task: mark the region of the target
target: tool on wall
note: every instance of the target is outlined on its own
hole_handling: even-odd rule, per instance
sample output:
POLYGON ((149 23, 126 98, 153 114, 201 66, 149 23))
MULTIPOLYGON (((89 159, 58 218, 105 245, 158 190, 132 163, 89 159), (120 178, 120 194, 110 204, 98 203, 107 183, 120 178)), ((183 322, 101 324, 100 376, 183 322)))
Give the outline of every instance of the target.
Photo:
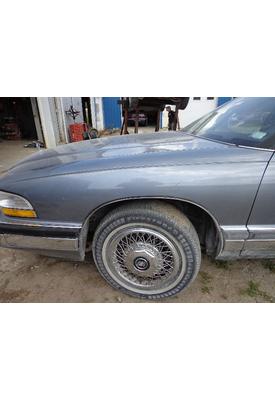
POLYGON ((72 116, 72 118, 75 124, 76 117, 77 119, 78 115, 79 117, 80 111, 76 110, 73 105, 72 103, 69 109, 65 111, 66 115, 69 115, 71 118, 72 116))
POLYGON ((94 128, 88 124, 89 119, 87 117, 86 122, 76 123, 76 118, 80 115, 80 111, 76 110, 73 105, 73 101, 71 98, 71 105, 69 109, 65 111, 67 115, 68 115, 73 119, 74 123, 69 125, 69 134, 71 142, 76 142, 78 141, 94 139, 98 137, 98 133, 97 129, 94 128))

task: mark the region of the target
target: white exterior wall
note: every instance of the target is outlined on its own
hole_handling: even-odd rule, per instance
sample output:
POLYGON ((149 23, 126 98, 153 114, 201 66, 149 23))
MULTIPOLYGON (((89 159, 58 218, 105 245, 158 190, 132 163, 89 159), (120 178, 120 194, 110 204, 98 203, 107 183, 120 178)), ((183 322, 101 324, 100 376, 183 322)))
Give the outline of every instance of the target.
MULTIPOLYGON (((81 113, 75 118, 75 123, 82 123, 84 120, 82 108, 82 101, 81 97, 61 97, 60 100, 60 107, 62 110, 64 124, 65 130, 65 139, 68 144, 69 142, 69 125, 74 123, 73 118, 65 113, 73 105, 74 109, 81 113)), ((104 129, 104 121, 103 112, 102 97, 90 97, 91 105, 91 110, 93 127, 100 131, 104 129)))
POLYGON ((80 114, 76 117, 75 122, 76 123, 81 123, 83 122, 83 118, 82 103, 81 97, 62 97, 61 99, 64 116, 65 124, 68 130, 69 125, 74 123, 74 122, 73 118, 65 113, 70 109, 71 105, 73 105, 74 109, 80 112, 80 114))
MULTIPOLYGON (((179 110, 179 116, 180 128, 183 128, 199 118, 215 109, 217 106, 217 102, 218 98, 216 97, 212 100, 208 100, 207 97, 201 97, 200 100, 195 100, 191 97, 188 104, 187 108, 184 110, 179 110)), ((168 114, 165 110, 162 114, 162 127, 167 129, 168 125, 168 114)), ((175 106, 170 108, 175 109, 175 106)))
POLYGON ((67 127, 65 121, 65 114, 63 109, 62 98, 52 97, 38 97, 37 102, 41 123, 45 144, 47 148, 51 148, 55 147, 60 144, 68 143, 67 127))
MULTIPOLYGON (((71 104, 78 111, 81 113, 76 118, 75 123, 82 123, 84 120, 82 108, 82 101, 81 97, 62 97, 61 100, 66 128, 68 134, 69 125, 74 123, 73 118, 66 114, 66 111, 70 109, 71 104)), ((91 110, 93 127, 100 131, 104 129, 104 121, 103 110, 102 97, 90 97, 91 106, 91 110)))
POLYGON ((91 108, 93 127, 100 131, 104 129, 104 121, 103 108, 102 97, 92 97, 90 98, 91 102, 91 108))
POLYGON ((57 119, 58 126, 60 134, 61 142, 64 143, 69 143, 69 134, 65 119, 66 117, 63 103, 62 98, 58 97, 55 98, 55 103, 57 119))
POLYGON ((47 148, 55 148, 58 143, 57 137, 56 134, 56 129, 55 122, 53 118, 52 111, 51 98, 45 97, 39 97, 38 96, 37 101, 40 117, 45 144, 47 148))
POLYGON ((66 143, 67 139, 65 131, 66 128, 64 119, 64 115, 63 110, 61 106, 60 98, 54 97, 50 97, 48 98, 51 112, 51 116, 55 134, 56 140, 57 145, 66 143))

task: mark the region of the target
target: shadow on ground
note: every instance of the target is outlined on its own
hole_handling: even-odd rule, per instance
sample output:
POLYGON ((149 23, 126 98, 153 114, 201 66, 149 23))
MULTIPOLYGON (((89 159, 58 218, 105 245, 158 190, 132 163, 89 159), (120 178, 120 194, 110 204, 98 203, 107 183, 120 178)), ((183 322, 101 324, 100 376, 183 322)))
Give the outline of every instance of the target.
MULTIPOLYGON (((26 252, 6 249, 0 249, 0 302, 146 302, 122 294, 111 287, 103 280, 92 263, 77 263, 41 256, 26 252)), ((275 262, 257 260, 246 260, 231 262, 216 262, 204 256, 200 273, 194 283, 184 291, 175 297, 164 300, 162 302, 181 302, 185 303, 196 302, 275 302, 275 262)))

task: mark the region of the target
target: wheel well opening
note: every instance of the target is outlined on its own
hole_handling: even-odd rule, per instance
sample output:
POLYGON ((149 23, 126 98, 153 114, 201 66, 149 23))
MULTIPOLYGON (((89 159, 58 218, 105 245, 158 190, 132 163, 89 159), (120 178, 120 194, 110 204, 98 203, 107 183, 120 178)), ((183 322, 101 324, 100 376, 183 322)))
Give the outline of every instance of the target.
POLYGON ((221 243, 221 237, 217 225, 213 219, 205 210, 198 206, 183 200, 157 199, 130 199, 120 201, 106 205, 95 211, 89 218, 89 226, 87 242, 87 249, 91 250, 91 245, 95 231, 101 220, 110 212, 119 206, 138 201, 143 202, 156 200, 160 200, 173 205, 181 211, 190 220, 197 232, 201 244, 202 252, 213 256, 218 253, 221 243))

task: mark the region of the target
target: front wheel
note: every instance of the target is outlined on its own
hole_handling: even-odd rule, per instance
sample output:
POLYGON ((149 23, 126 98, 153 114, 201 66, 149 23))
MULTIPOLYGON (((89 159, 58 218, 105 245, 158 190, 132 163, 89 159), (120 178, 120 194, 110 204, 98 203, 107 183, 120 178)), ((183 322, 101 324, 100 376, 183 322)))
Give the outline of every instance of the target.
POLYGON ((190 221, 174 206, 160 201, 140 201, 121 206, 108 214, 99 225, 95 233, 93 243, 93 253, 95 262, 100 273, 112 286, 130 295, 142 298, 159 299, 175 295, 187 286, 196 276, 200 266, 201 258, 200 243, 196 232, 190 221))

